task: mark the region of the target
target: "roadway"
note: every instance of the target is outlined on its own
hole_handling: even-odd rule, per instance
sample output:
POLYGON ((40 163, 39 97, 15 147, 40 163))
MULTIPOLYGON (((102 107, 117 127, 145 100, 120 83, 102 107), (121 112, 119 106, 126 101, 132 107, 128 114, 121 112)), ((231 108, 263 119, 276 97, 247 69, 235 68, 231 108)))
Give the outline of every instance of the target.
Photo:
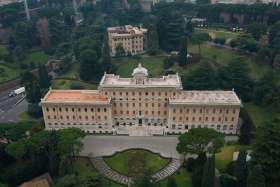
POLYGON ((23 95, 13 96, 15 97, 9 97, 8 94, 16 88, 11 88, 13 89, 10 89, 0 92, 0 123, 9 122, 16 122, 20 119, 19 118, 20 113, 27 111, 27 108, 28 104, 26 100, 23 95))

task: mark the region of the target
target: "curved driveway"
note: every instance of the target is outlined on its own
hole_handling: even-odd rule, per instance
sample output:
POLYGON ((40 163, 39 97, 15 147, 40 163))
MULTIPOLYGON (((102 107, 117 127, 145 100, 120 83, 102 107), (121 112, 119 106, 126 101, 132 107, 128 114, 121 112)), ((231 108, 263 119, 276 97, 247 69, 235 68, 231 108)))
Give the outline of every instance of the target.
POLYGON ((176 146, 178 142, 177 137, 173 136, 144 136, 140 137, 136 136, 104 136, 90 135, 85 137, 83 141, 84 145, 83 149, 80 154, 82 156, 99 157, 106 156, 110 156, 118 152, 128 149, 138 148, 145 149, 149 150, 155 153, 159 153, 163 157, 180 159, 181 157, 176 150, 176 146))

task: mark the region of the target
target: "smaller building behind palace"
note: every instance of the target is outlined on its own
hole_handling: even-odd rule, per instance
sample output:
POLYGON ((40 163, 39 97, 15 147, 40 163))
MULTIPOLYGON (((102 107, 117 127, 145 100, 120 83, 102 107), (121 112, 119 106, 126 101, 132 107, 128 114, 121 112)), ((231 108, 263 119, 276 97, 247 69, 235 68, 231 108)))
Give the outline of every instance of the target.
POLYGON ((132 78, 122 78, 117 75, 105 73, 99 84, 98 90, 50 90, 41 101, 44 117, 46 129, 59 129, 72 127, 76 127, 91 133, 109 133, 117 135, 145 136, 175 134, 180 134, 188 131, 189 129, 201 127, 211 128, 226 134, 236 134, 238 130, 238 121, 241 102, 234 91, 187 91, 183 90, 181 80, 178 74, 164 76, 160 78, 149 78, 147 69, 140 65, 132 71, 132 78))
POLYGON ((142 28, 134 27, 130 25, 124 25, 126 26, 115 27, 111 27, 107 28, 108 38, 108 42, 110 49, 111 56, 116 56, 118 48, 122 47, 125 53, 125 55, 133 55, 140 54, 144 52, 145 44, 145 34, 147 33, 147 29, 142 28))

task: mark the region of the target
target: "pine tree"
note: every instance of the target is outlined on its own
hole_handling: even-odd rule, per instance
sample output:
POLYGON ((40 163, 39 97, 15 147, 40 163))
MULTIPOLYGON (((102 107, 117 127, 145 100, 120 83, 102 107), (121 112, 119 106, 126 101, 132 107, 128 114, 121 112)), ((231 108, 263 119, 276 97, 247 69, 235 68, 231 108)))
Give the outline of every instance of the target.
POLYGON ((234 175, 237 179, 238 185, 238 187, 246 187, 246 182, 248 170, 247 172, 247 165, 246 161, 247 153, 245 150, 241 150, 239 153, 235 166, 234 171, 234 175))
POLYGON ((247 180, 247 187, 265 187, 265 178, 263 174, 262 167, 260 165, 256 165, 250 170, 247 180))
POLYGON ((110 73, 112 70, 112 65, 110 53, 110 49, 108 43, 108 38, 107 34, 105 34, 103 46, 102 53, 102 64, 104 68, 104 70, 108 73, 110 73))
POLYGON ((46 89, 50 87, 51 83, 50 76, 49 76, 46 68, 45 65, 43 65, 39 67, 39 84, 41 88, 42 89, 46 89))
POLYGON ((173 177, 169 177, 171 178, 168 178, 167 187, 177 187, 177 184, 174 178, 173 177))
POLYGON ((182 66, 186 65, 187 63, 187 53, 188 39, 186 37, 182 37, 181 45, 179 53, 179 65, 182 66))
POLYGON ((215 170, 215 158, 213 155, 212 157, 208 158, 204 166, 203 170, 203 174, 201 183, 201 187, 214 187, 215 170))

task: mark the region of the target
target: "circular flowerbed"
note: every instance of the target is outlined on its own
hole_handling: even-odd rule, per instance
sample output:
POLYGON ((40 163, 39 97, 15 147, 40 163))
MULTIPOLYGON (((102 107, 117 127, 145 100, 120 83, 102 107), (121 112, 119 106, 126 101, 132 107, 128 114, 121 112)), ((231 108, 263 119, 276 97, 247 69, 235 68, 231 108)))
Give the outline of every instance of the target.
POLYGON ((154 173, 165 167, 170 161, 170 159, 162 158, 159 154, 155 154, 149 151, 140 149, 130 149, 132 150, 128 150, 121 152, 109 157, 104 157, 104 161, 114 170, 122 174, 127 176, 134 177, 147 173, 153 174, 154 173))

